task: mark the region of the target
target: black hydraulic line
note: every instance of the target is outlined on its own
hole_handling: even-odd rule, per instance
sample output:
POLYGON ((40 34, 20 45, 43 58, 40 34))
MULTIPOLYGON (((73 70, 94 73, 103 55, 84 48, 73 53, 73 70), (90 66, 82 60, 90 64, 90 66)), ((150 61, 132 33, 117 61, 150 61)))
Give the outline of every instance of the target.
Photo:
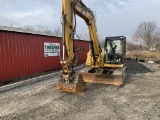
POLYGON ((81 1, 83 0, 79 0, 79 3, 83 6, 87 8, 86 5, 81 1))
POLYGON ((94 50, 93 41, 91 40, 90 42, 92 54, 94 63, 96 63, 96 58, 94 52, 95 54, 94 50))

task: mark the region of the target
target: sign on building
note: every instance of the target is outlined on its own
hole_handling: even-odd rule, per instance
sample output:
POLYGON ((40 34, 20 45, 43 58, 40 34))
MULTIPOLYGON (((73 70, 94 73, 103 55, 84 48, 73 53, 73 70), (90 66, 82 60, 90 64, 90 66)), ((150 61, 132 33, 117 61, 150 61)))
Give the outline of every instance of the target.
POLYGON ((45 57, 52 56, 59 56, 60 54, 60 43, 54 43, 44 42, 44 55, 45 57))

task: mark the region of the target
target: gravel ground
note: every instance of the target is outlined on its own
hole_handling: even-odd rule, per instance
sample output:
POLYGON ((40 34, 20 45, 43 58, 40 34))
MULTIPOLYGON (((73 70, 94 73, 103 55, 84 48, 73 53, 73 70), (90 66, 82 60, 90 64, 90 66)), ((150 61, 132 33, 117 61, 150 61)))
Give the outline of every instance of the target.
POLYGON ((0 93, 0 119, 5 120, 133 120, 160 120, 160 78, 160 65, 153 64, 139 63, 135 61, 128 61, 127 64, 128 67, 127 72, 128 74, 123 86, 117 87, 112 85, 94 84, 88 84, 90 88, 81 93, 76 94, 58 91, 56 89, 56 84, 55 80, 58 80, 58 77, 56 78, 43 81, 30 85, 20 87, 7 91, 0 93))

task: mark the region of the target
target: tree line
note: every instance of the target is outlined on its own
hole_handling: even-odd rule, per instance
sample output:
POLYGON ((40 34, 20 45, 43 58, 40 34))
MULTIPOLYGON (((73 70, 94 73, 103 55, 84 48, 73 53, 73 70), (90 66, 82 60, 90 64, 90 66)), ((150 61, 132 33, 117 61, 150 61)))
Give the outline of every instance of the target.
POLYGON ((160 29, 157 25, 156 22, 152 21, 153 22, 144 22, 140 23, 132 37, 131 41, 129 43, 128 41, 127 47, 128 51, 134 51, 141 52, 145 50, 148 51, 156 51, 160 52, 160 29))

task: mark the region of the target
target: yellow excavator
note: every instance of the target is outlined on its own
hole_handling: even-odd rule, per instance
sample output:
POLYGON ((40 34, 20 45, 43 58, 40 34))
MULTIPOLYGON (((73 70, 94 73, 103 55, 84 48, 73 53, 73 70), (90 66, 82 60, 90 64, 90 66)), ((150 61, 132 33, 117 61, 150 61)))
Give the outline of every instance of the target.
POLYGON ((123 84, 123 80, 125 79, 126 73, 125 74, 126 68, 125 62, 126 44, 126 38, 123 36, 106 37, 104 45, 104 48, 100 48, 99 41, 97 36, 96 19, 94 12, 83 3, 82 0, 62 0, 62 25, 63 33, 62 37, 63 43, 63 55, 60 62, 62 65, 62 72, 60 78, 60 79, 57 84, 57 89, 62 91, 73 92, 81 92, 88 88, 88 87, 85 82, 94 83, 111 84, 115 85, 119 85, 123 84), (86 67, 80 71, 75 71, 75 66, 77 65, 78 61, 80 58, 80 53, 78 56, 74 56, 74 52, 79 49, 79 53, 83 52, 83 48, 74 49, 74 37, 76 30, 76 15, 77 15, 83 19, 86 23, 88 27, 90 36, 90 46, 91 50, 88 52, 86 62, 86 67))

